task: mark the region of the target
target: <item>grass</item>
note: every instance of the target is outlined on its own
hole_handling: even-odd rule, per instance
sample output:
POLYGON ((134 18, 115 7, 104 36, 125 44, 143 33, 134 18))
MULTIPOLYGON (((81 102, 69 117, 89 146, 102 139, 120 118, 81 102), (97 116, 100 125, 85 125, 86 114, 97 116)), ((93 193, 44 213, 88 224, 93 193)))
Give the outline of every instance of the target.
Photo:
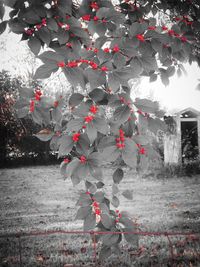
MULTIPOLYGON (((74 203, 77 199, 78 191, 81 187, 81 185, 76 188, 73 187, 70 180, 64 181, 60 175, 58 166, 42 167, 35 167, 0 170, 0 185, 1 189, 0 202, 0 233, 15 233, 21 231, 57 229, 74 230, 81 229, 82 225, 81 221, 74 221, 75 213, 74 203)), ((123 196, 119 197, 121 201, 121 209, 128 211, 131 215, 133 220, 139 224, 141 229, 147 231, 172 231, 195 232, 199 233, 200 225, 200 176, 186 177, 182 177, 170 179, 149 177, 141 178, 132 171, 126 170, 124 181, 121 187, 122 191, 128 188, 132 188, 134 195, 133 201, 126 200, 123 196)), ((93 253, 91 239, 89 236, 76 236, 52 235, 45 237, 23 237, 21 241, 22 245, 22 256, 23 266, 65 266, 98 266, 92 262, 93 253)), ((102 266, 192 266, 200 266, 200 251, 199 240, 185 240, 185 237, 179 238, 172 238, 173 250, 176 256, 172 263, 167 237, 140 237, 139 248, 135 249, 123 244, 121 255, 114 255, 106 262, 102 266)), ((19 266, 19 259, 18 240, 15 238, 4 239, 0 238, 0 266, 12 267, 13 266, 19 266)), ((108 185, 111 184, 110 178, 114 170, 108 167, 105 171, 105 180, 108 185)))

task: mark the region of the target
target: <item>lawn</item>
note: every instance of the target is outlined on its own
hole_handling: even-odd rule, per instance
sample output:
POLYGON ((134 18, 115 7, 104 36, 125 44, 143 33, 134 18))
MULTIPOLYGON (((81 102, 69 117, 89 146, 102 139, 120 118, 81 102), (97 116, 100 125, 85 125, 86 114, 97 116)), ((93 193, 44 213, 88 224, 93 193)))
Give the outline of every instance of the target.
MULTIPOLYGON (((64 181, 59 172, 59 166, 34 167, 11 169, 4 169, 0 170, 0 186, 1 190, 0 199, 0 234, 34 231, 53 230, 61 229, 70 230, 76 230, 81 229, 82 223, 74 220, 76 208, 75 204, 81 185, 74 188, 70 180, 64 181)), ((177 178, 161 178, 149 177, 143 178, 132 171, 126 169, 126 175, 122 184, 122 189, 132 188, 134 196, 132 201, 126 199, 120 195, 121 205, 121 210, 125 210, 129 212, 133 220, 138 223, 140 228, 145 231, 160 231, 189 232, 200 233, 200 176, 177 178)), ((21 241, 22 243, 22 252, 23 266, 71 266, 97 266, 91 263, 92 255, 93 251, 91 247, 91 238, 87 236, 76 236, 52 235, 45 237, 23 237, 21 241)), ((168 240, 164 237, 140 237, 139 250, 134 250, 123 243, 124 253, 117 258, 113 258, 113 263, 106 263, 101 266, 174 266, 179 266, 178 264, 187 264, 182 266, 200 266, 200 259, 199 242, 198 238, 176 238, 172 240, 174 247, 174 253, 179 253, 178 263, 173 261, 172 265, 168 265, 169 255, 168 240), (158 259, 163 259, 160 263, 158 259)), ((19 252, 16 238, 0 238, 0 266, 19 266, 19 252)), ((110 181, 113 170, 111 167, 104 170, 104 178, 111 185, 110 181)))

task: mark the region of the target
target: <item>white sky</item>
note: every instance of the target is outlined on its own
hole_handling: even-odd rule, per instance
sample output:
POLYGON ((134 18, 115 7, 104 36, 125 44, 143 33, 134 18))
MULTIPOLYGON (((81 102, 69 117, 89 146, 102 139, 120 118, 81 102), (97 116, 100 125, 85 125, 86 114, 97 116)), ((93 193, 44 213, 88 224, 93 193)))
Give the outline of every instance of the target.
MULTIPOLYGON (((200 111, 200 92, 195 89, 198 83, 198 79, 200 79, 200 70, 196 64, 188 65, 190 64, 184 64, 185 67, 188 74, 179 78, 175 75, 170 78, 170 85, 166 87, 163 85, 159 79, 155 82, 151 83, 148 82, 148 78, 143 78, 139 86, 140 90, 140 97, 149 96, 156 100, 160 102, 161 107, 165 107, 166 110, 171 111, 175 110, 176 111, 189 107, 192 107, 200 111)), ((10 33, 6 32, 0 36, 0 69, 5 69, 11 71, 13 75, 24 74, 28 68, 30 70, 31 61, 32 61, 30 54, 27 59, 27 53, 26 42, 20 42, 20 36, 10 33)))

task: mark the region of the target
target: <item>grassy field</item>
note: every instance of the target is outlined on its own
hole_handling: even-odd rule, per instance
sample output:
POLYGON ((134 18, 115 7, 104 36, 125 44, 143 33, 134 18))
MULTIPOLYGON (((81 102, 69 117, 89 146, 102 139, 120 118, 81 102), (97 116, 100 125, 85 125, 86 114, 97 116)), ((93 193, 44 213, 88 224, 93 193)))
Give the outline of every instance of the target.
MULTIPOLYGON (((33 231, 39 231, 56 229, 75 230, 81 229, 82 223, 74 220, 76 208, 75 203, 77 199, 78 191, 81 187, 74 188, 70 180, 64 181, 59 172, 59 166, 48 166, 44 167, 35 167, 12 169, 4 169, 0 170, 0 186, 1 190, 0 199, 0 234, 33 231)), ((200 233, 200 176, 168 179, 161 178, 157 179, 152 177, 142 178, 131 171, 126 170, 126 175, 121 189, 133 188, 134 196, 132 201, 127 200, 122 196, 120 196, 121 203, 121 210, 125 210, 129 212, 133 220, 139 224, 141 229, 147 231, 175 231, 200 233)), ((25 237, 21 240, 22 244, 22 254, 23 266, 63 266, 67 267, 76 266, 98 266, 92 262, 92 247, 91 238, 87 236, 75 236, 53 235, 46 237, 25 237)), ((124 253, 112 259, 112 263, 105 263, 101 266, 196 266, 200 266, 200 261, 199 240, 196 238, 180 239, 176 238, 172 240, 175 253, 179 254, 173 262, 169 263, 169 253, 168 240, 164 237, 140 237, 139 249, 136 251, 124 244, 124 253)), ((0 266, 19 266, 19 259, 18 240, 15 238, 0 238, 0 266)), ((105 179, 109 185, 113 168, 107 168, 104 173, 105 179)))

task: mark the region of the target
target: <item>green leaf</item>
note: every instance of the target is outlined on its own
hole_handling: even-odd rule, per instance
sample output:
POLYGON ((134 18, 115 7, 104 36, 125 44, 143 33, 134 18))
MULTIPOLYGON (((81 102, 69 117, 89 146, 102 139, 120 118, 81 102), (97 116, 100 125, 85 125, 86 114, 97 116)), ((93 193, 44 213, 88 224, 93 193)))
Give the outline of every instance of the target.
POLYGON ((74 144, 71 136, 63 135, 60 140, 60 144, 58 157, 64 156, 69 154, 70 153, 72 149, 74 144))
POLYGON ((50 77, 52 73, 57 71, 58 70, 58 66, 54 63, 47 63, 49 64, 44 64, 39 67, 36 71, 34 77, 34 79, 45 79, 50 77))
POLYGON ((42 130, 38 133, 33 136, 35 136, 42 141, 46 141, 44 142, 51 140, 52 136, 53 138, 54 132, 50 131, 52 130, 45 129, 43 130, 42 130))
POLYGON ((118 207, 120 203, 118 198, 115 196, 113 196, 111 201, 112 205, 116 208, 118 207))
POLYGON ((115 195, 119 193, 119 189, 117 185, 114 183, 113 182, 112 189, 112 194, 115 195))
POLYGON ((67 125, 67 130, 68 132, 79 131, 82 127, 83 123, 83 119, 76 118, 78 119, 73 119, 68 122, 67 125))
POLYGON ((112 162, 116 160, 119 156, 121 154, 119 150, 116 146, 111 146, 104 148, 104 149, 101 155, 102 155, 102 160, 106 162, 112 162))
POLYGON ((84 231, 89 231, 94 229, 96 225, 96 218, 95 214, 91 214, 87 216, 84 220, 84 231))
POLYGON ((74 68, 64 68, 63 71, 66 77, 71 84, 75 87, 81 86, 84 90, 85 88, 86 81, 85 78, 84 73, 82 69, 78 67, 74 68))
POLYGON ((103 245, 108 246, 112 246, 118 243, 119 239, 120 239, 120 235, 118 234, 106 234, 104 235, 103 236, 102 241, 103 245))
POLYGON ((94 142, 97 137, 97 130, 92 123, 88 123, 87 125, 86 132, 90 141, 91 144, 94 142))
POLYGON ((45 27, 42 27, 38 32, 39 38, 48 46, 49 46, 51 39, 51 34, 49 30, 45 27))
POLYGON ((88 29, 90 33, 95 34, 95 33, 99 35, 101 37, 103 37, 104 36, 107 29, 105 25, 105 23, 104 25, 101 21, 93 22, 95 21, 90 21, 88 24, 88 29))
POLYGON ((105 120, 105 119, 97 117, 93 120, 93 123, 98 132, 99 132, 106 135, 108 133, 109 129, 109 128, 105 120))
POLYGON ((148 99, 144 99, 136 98, 134 104, 137 108, 143 112, 152 113, 154 113, 159 110, 159 103, 157 101, 153 101, 148 99))
POLYGON ((99 70, 87 69, 85 72, 90 83, 91 89, 95 88, 96 87, 100 86, 106 83, 106 77, 105 73, 99 70))
POLYGON ((128 190, 128 189, 124 191, 123 190, 122 195, 129 200, 133 200, 133 194, 132 190, 128 190))
POLYGON ((33 36, 29 39, 28 44, 28 45, 31 51, 36 55, 40 52, 41 47, 41 43, 39 39, 35 36, 33 36))
POLYGON ((95 193, 94 198, 95 198, 98 203, 99 201, 99 203, 104 201, 105 197, 105 193, 101 192, 103 191, 99 191, 95 193))
POLYGON ((86 218, 87 216, 91 215, 92 211, 92 210, 91 206, 87 206, 83 207, 80 207, 77 212, 75 219, 76 220, 82 220, 86 218))
POLYGON ((84 97, 82 94, 78 93, 75 93, 71 95, 69 99, 69 105, 73 107, 74 106, 75 106, 79 105, 82 101, 84 97))
POLYGON ((93 89, 89 94, 89 96, 93 101, 98 102, 104 99, 105 94, 106 95, 104 91, 101 89, 95 88, 97 89, 93 89))
MULTIPOLYGON (((74 159, 70 162, 67 164, 66 171, 66 178, 71 177, 76 169, 77 169, 80 164, 79 165, 79 160, 76 158, 74 159)), ((83 204, 82 206, 84 206, 83 204)))
POLYGON ((130 63, 131 68, 133 69, 134 76, 136 76, 140 75, 143 71, 142 63, 141 63, 137 57, 136 57, 132 59, 130 63))
POLYGON ((144 32, 144 28, 143 30, 141 23, 135 22, 130 26, 130 36, 133 37, 137 35, 138 34, 140 34, 144 32))
POLYGON ((108 85, 109 87, 114 93, 118 91, 120 87, 120 79, 118 75, 114 72, 110 72, 108 75, 108 85))
POLYGON ((62 45, 67 43, 69 39, 69 33, 63 29, 59 29, 56 35, 58 39, 59 44, 62 45))
POLYGON ((115 53, 113 57, 113 64, 118 68, 120 68, 126 65, 126 57, 120 53, 115 53))
POLYGON ((47 26, 49 30, 56 31, 58 30, 58 25, 56 21, 52 18, 47 18, 47 26))
POLYGON ((130 107, 129 109, 128 105, 124 105, 119 107, 114 111, 113 118, 114 116, 114 121, 115 121, 120 124, 121 124, 128 120, 128 119, 130 115, 130 107))
POLYGON ((114 183, 119 184, 123 178, 124 174, 122 169, 120 168, 118 168, 118 170, 117 168, 113 174, 113 179, 114 183))
POLYGON ((6 30, 7 22, 8 21, 4 21, 0 23, 0 34, 1 34, 6 30))
POLYGON ((106 229, 110 229, 112 226, 113 225, 113 221, 111 217, 107 214, 101 214, 101 221, 103 225, 106 229))
POLYGON ((152 55, 143 55, 140 59, 142 63, 142 65, 145 71, 148 73, 151 71, 156 70, 158 70, 158 66, 157 63, 156 58, 151 56, 152 55))
POLYGON ((125 147, 122 151, 122 158, 127 165, 132 168, 135 168, 137 164, 137 147, 135 143, 135 142, 130 139, 126 139, 125 142, 125 147))

